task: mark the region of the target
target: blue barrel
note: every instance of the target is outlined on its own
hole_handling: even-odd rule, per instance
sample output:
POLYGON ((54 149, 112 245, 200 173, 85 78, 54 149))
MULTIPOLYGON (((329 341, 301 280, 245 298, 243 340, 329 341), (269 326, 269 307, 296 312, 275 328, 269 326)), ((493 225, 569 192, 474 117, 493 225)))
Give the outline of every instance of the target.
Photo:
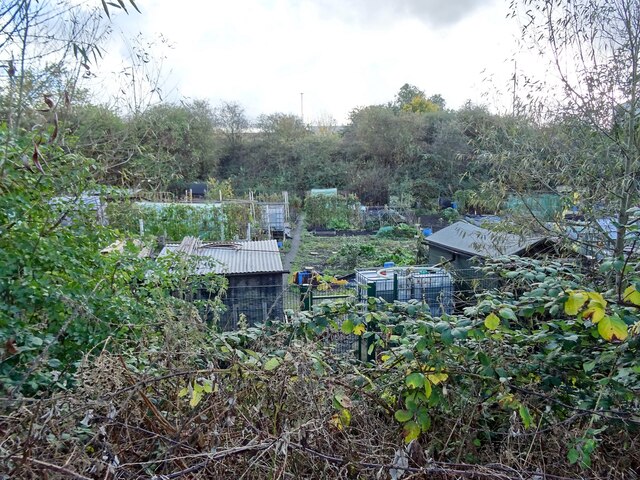
POLYGON ((452 203, 451 201, 451 208, 455 210, 457 209, 457 202, 453 201, 452 203))
POLYGON ((383 267, 386 268, 391 268, 395 266, 395 263, 391 261, 387 262, 384 262, 383 267))
POLYGON ((424 236, 428 236, 432 235, 433 232, 431 228, 424 228, 422 231, 422 232, 424 236))
POLYGON ((311 279, 311 272, 307 271, 302 271, 304 272, 298 272, 298 279, 297 284, 299 285, 303 285, 308 284, 310 279, 311 279))

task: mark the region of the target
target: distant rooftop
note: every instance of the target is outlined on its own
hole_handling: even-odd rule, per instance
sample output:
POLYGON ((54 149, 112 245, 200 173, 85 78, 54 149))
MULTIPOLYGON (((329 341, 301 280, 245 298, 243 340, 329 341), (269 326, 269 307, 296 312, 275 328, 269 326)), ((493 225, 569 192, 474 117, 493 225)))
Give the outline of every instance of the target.
POLYGON ((545 239, 541 237, 523 237, 507 233, 494 232, 466 222, 460 221, 438 231, 425 239, 427 244, 437 246, 452 251, 468 255, 492 258, 507 255, 518 255, 545 239))
POLYGON ((281 273, 285 272, 276 240, 251 241, 239 242, 204 242, 187 236, 182 243, 167 244, 161 251, 159 256, 164 256, 173 253, 181 252, 203 258, 198 264, 195 274, 201 274, 214 273, 228 275, 235 275, 257 273, 281 273))

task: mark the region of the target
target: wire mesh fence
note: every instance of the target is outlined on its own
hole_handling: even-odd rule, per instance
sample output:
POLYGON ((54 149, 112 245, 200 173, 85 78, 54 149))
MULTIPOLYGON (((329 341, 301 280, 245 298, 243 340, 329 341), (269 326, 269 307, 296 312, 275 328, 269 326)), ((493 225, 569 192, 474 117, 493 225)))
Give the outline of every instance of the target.
POLYGON ((229 288, 223 302, 226 310, 221 316, 219 327, 224 330, 235 330, 242 321, 251 326, 269 320, 283 320, 288 312, 296 312, 311 310, 313 306, 326 302, 340 302, 356 300, 366 303, 366 299, 370 297, 381 298, 388 302, 413 300, 428 304, 433 315, 451 314, 461 312, 463 308, 473 303, 477 294, 490 289, 498 288, 500 284, 499 279, 487 276, 477 269, 449 271, 430 268, 416 270, 412 275, 392 275, 374 277, 363 275, 359 272, 354 280, 346 285, 296 285, 292 284, 278 285, 233 287, 229 288))

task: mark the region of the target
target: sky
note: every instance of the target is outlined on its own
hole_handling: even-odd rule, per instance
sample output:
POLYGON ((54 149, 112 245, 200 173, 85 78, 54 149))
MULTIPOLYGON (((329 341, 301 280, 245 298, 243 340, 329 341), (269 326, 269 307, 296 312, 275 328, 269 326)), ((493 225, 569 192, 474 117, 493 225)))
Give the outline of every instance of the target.
POLYGON ((133 44, 124 40, 140 34, 146 43, 151 43, 154 59, 145 65, 148 74, 154 79, 160 65, 161 91, 165 100, 206 99, 214 106, 224 101, 240 103, 248 117, 254 119, 260 114, 283 113, 303 115, 306 123, 314 124, 331 119, 343 125, 354 108, 390 102, 404 83, 415 85, 428 95, 441 94, 450 108, 458 108, 468 101, 488 105, 498 112, 510 105, 510 79, 514 71, 512 56, 516 47, 518 23, 506 19, 507 0, 182 0, 136 0, 141 12, 111 15, 114 33, 105 48, 107 54, 96 71, 101 93, 107 94, 117 89, 117 85, 130 78, 120 74, 133 44))

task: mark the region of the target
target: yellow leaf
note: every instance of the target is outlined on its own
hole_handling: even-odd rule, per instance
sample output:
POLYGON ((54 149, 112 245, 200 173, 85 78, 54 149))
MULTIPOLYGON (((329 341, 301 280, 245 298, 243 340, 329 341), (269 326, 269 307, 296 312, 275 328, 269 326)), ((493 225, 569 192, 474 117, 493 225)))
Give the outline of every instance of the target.
POLYGON ((628 336, 628 328, 625 322, 616 315, 606 316, 598 323, 598 331, 602 338, 608 341, 624 341, 628 336))
POLYGON ((339 418, 341 423, 344 427, 348 427, 350 425, 351 419, 351 415, 349 410, 347 409, 342 409, 340 413, 339 418))
POLYGON ((573 316, 578 314, 579 311, 584 304, 588 300, 588 296, 583 292, 569 292, 569 297, 566 301, 564 307, 565 314, 573 316))
POLYGON ((591 319, 592 323, 597 324, 605 315, 605 310, 600 304, 593 305, 590 303, 587 309, 583 313, 583 318, 587 319, 591 319))
POLYGON ((427 377, 434 385, 438 385, 438 384, 447 380, 448 378, 448 374, 444 373, 441 373, 437 374, 428 374, 427 377))
POLYGON ((606 307, 607 303, 607 302, 600 293, 596 292, 588 292, 587 294, 590 300, 591 300, 589 306, 593 305, 598 304, 604 308, 606 307))
POLYGON ((361 323, 361 324, 356 325, 353 329, 352 333, 356 335, 362 335, 365 331, 365 325, 361 323))
POLYGON ((635 305, 640 306, 640 292, 637 291, 633 285, 631 285, 625 289, 623 297, 623 300, 634 304, 635 305))
POLYGON ((344 429, 344 428, 341 418, 340 420, 340 415, 337 413, 332 415, 331 420, 330 418, 329 423, 340 431, 344 429))
POLYGON ((403 429, 404 439, 407 444, 413 440, 417 439, 421 432, 421 428, 417 423, 413 421, 405 422, 403 429))
POLYGON ((202 398, 203 394, 202 391, 200 391, 194 390, 190 402, 190 406, 193 408, 197 406, 200 402, 202 398))
POLYGON ((498 328, 500 324, 500 320, 498 316, 493 313, 490 313, 485 319, 484 324, 487 329, 494 330, 498 328))
POLYGON ((264 365, 264 369, 268 371, 271 371, 279 367, 282 362, 280 358, 276 357, 273 357, 267 361, 264 365))

